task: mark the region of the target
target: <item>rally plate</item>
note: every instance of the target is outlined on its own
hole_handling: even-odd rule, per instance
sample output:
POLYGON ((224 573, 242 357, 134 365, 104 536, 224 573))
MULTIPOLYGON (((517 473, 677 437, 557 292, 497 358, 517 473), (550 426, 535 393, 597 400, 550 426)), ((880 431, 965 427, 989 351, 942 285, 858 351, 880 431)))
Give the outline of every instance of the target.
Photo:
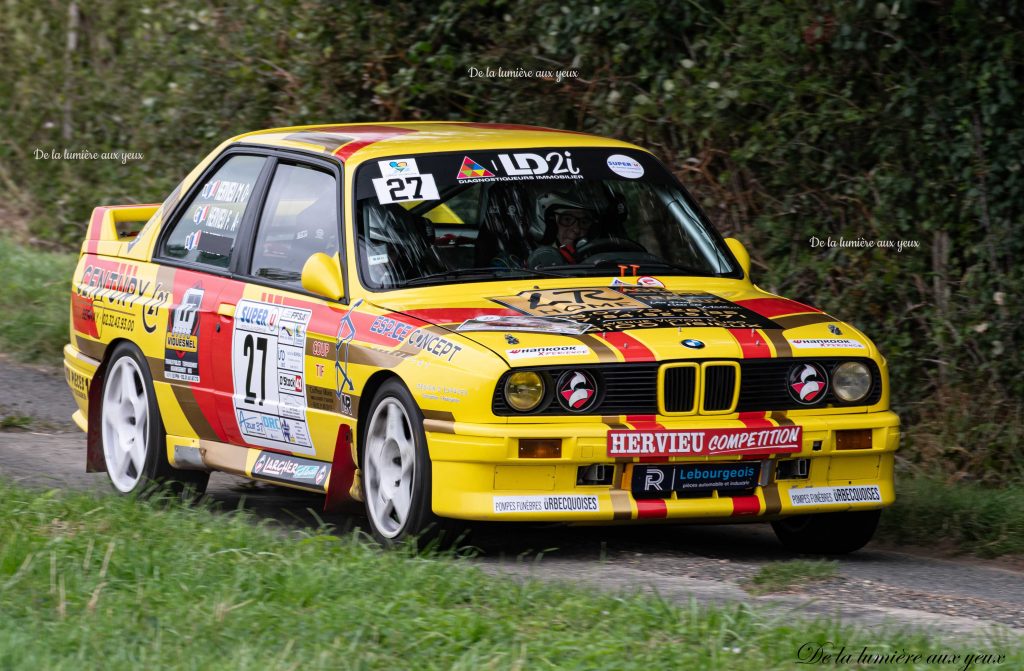
POLYGON ((708 496, 715 491, 731 495, 752 492, 757 485, 761 466, 760 462, 733 462, 727 463, 632 465, 631 490, 635 498, 668 498, 673 491, 680 497, 695 497, 708 496))

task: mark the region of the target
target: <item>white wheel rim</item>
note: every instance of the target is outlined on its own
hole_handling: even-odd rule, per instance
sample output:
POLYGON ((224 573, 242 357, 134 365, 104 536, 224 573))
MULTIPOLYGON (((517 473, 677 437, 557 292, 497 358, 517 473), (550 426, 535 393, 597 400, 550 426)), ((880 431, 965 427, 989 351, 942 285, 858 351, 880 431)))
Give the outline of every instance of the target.
POLYGON ((149 418, 149 406, 145 383, 139 366, 132 357, 124 356, 116 361, 106 375, 102 406, 102 441, 105 461, 109 477, 116 489, 122 492, 131 492, 141 479, 146 458, 149 418))
POLYGON ((415 474, 415 446, 411 423, 403 405, 393 397, 387 397, 376 407, 369 423, 364 456, 364 484, 368 511, 377 530, 386 538, 395 538, 406 525, 412 503, 412 485, 415 474))

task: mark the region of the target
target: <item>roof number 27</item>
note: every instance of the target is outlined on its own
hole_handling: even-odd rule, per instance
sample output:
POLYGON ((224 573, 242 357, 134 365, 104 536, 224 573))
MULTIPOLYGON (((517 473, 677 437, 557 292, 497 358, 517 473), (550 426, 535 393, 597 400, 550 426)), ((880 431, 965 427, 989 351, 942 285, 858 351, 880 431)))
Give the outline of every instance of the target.
POLYGON ((388 179, 386 183, 392 201, 417 200, 423 200, 422 190, 423 182, 421 176, 407 176, 388 179), (411 187, 413 190, 411 196, 408 192, 411 187))

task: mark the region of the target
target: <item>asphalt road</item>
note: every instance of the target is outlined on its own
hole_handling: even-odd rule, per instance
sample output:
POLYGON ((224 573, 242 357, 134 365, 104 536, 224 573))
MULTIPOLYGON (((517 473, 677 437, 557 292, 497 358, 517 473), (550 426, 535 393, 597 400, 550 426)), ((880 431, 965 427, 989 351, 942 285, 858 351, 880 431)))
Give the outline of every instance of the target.
MULTIPOLYGON (((800 585, 786 593, 752 597, 742 584, 767 564, 800 558, 782 549, 766 524, 699 526, 655 525, 620 527, 511 526, 496 524, 473 525, 470 540, 480 553, 471 561, 489 573, 567 581, 601 590, 656 592, 670 601, 724 604, 744 602, 781 617, 829 617, 857 627, 864 635, 856 644, 871 644, 870 632, 885 629, 923 630, 955 638, 990 634, 1024 635, 1024 574, 1019 563, 936 557, 874 544, 839 561, 838 575, 826 581, 800 585)), ((0 418, 19 417, 29 428, 0 430, 0 476, 31 486, 90 490, 113 496, 105 475, 84 473, 84 437, 69 420, 75 406, 61 374, 50 369, 14 364, 0 356, 0 418)), ((359 511, 323 516, 319 497, 214 473, 208 493, 214 504, 230 510, 242 506, 291 528, 318 525, 316 515, 345 534, 366 523, 359 511)))

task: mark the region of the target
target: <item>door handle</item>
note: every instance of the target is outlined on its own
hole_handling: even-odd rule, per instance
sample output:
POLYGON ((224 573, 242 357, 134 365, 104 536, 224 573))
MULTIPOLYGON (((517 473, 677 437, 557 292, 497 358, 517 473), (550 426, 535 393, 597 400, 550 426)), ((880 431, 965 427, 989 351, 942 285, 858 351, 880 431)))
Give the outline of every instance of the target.
POLYGON ((224 317, 232 318, 235 316, 236 306, 235 304, 223 303, 219 303, 217 310, 217 314, 224 317))

